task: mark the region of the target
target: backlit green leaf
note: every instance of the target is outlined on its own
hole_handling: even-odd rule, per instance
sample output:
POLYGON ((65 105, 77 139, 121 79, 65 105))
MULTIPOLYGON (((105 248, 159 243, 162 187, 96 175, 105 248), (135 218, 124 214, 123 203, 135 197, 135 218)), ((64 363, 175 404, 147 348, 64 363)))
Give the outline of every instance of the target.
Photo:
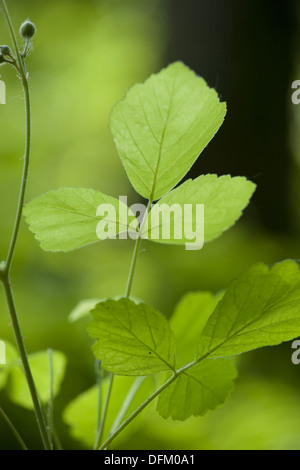
POLYGON ((176 62, 151 77, 142 84, 137 84, 130 89, 124 99, 116 104, 111 115, 110 126, 118 152, 130 180, 136 191, 146 198, 156 200, 163 196, 181 180, 216 133, 223 122, 226 111, 226 104, 220 102, 216 91, 208 87, 204 79, 199 77, 181 62, 176 62))
MULTIPOLYGON (((49 354, 45 351, 34 353, 29 355, 29 362, 39 397, 42 403, 46 403, 50 397, 50 381, 49 358, 49 354)), ((7 390, 10 399, 15 403, 21 406, 29 409, 33 409, 32 400, 21 363, 13 367, 10 372, 10 377, 9 386, 7 390)), ((53 395, 55 396, 59 393, 65 373, 66 365, 66 358, 63 353, 54 350, 52 354, 53 366, 53 373, 54 377, 53 386, 53 395)))
POLYGON ((93 347, 94 354, 101 362, 102 368, 119 375, 149 375, 168 370, 173 370, 175 366, 176 342, 172 331, 166 318, 152 307, 143 303, 137 304, 131 300, 124 298, 117 301, 111 300, 98 304, 91 314, 94 320, 89 324, 88 329, 90 335, 97 340, 93 347))
POLYGON ((71 323, 73 323, 77 321, 90 315, 90 311, 95 308, 97 304, 102 300, 100 299, 87 299, 80 301, 73 309, 70 313, 68 318, 71 323))
POLYGON ((192 415, 197 416, 203 416, 208 410, 212 410, 226 401, 234 386, 234 380, 237 375, 236 369, 230 360, 205 360, 183 373, 160 394, 157 407, 158 411, 162 417, 166 418, 171 417, 175 420, 184 420, 192 415))
POLYGON ((29 225, 30 230, 34 233, 42 248, 47 251, 68 251, 99 241, 100 228, 99 223, 101 224, 101 233, 104 233, 103 239, 113 237, 120 233, 127 231, 130 223, 132 231, 137 226, 137 222, 134 216, 124 203, 114 198, 92 189, 76 188, 62 188, 57 190, 49 192, 38 197, 26 205, 24 209, 24 214, 29 225), (98 206, 107 207, 108 212, 103 213, 99 216, 98 206))
POLYGON ((243 177, 232 177, 228 175, 220 177, 210 174, 201 176, 194 180, 187 181, 160 200, 151 210, 143 231, 142 236, 157 242, 171 244, 189 244, 189 249, 201 247, 203 243, 214 240, 233 225, 241 216, 243 211, 248 204, 256 186, 250 181, 243 177), (201 212, 196 208, 198 204, 204 204, 204 232, 201 222, 201 212))
POLYGON ((276 345, 300 336, 300 274, 298 264, 290 259, 270 268, 262 263, 257 264, 232 283, 221 301, 208 321, 199 340, 198 358, 207 356, 212 357, 222 357, 235 355, 265 346, 276 345))
POLYGON ((209 292, 192 292, 185 295, 180 301, 176 307, 174 312, 170 320, 170 325, 175 335, 178 346, 178 354, 177 358, 178 364, 178 368, 194 360, 197 350, 199 342, 199 338, 203 330, 208 319, 213 312, 220 299, 220 295, 216 295, 216 296, 209 292))

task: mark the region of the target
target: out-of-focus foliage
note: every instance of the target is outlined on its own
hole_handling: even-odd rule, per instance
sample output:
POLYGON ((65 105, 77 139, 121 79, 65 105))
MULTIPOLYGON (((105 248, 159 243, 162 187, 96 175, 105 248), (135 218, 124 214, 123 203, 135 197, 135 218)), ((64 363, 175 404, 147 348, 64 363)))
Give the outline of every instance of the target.
MULTIPOLYGON (((114 0, 58 0, 38 2, 34 1, 8 0, 12 16, 17 27, 28 17, 37 24, 37 33, 28 63, 31 78, 33 125, 32 160, 27 199, 61 186, 90 187, 116 197, 127 194, 131 202, 137 202, 120 163, 108 127, 109 117, 113 104, 123 97, 127 88, 165 65, 163 56, 169 35, 164 22, 164 0, 114 0)), ((68 358, 66 378, 55 403, 55 422, 66 448, 81 448, 80 428, 69 437, 69 428, 59 422, 58 415, 71 401, 94 385, 94 365, 84 318, 73 324, 68 321, 68 315, 78 302, 86 298, 98 299, 122 295, 125 290, 133 242, 114 240, 87 247, 78 252, 55 254, 42 252, 23 222, 15 257, 12 281, 15 287, 15 298, 24 332, 27 348, 30 353, 51 348, 64 352, 68 358)), ((115 443, 123 448, 176 449, 281 449, 300 448, 300 410, 298 368, 291 363, 291 351, 288 345, 247 354, 241 361, 238 387, 227 404, 221 409, 202 418, 190 418, 185 424, 163 419, 155 412, 148 413, 136 432, 115 443)), ((223 237, 198 252, 188 252, 181 247, 153 245, 145 241, 136 272, 133 294, 169 315, 182 295, 189 291, 207 290, 217 292, 226 288, 230 281, 259 260, 269 264, 285 258, 300 258, 299 237, 266 233, 250 222, 246 212, 243 220, 223 237)), ((0 148, 0 259, 4 258, 11 232, 21 172, 24 130, 22 91, 13 71, 1 67, 1 78, 7 85, 7 104, 0 106, 1 143, 0 148)), ((1 390, 1 403, 31 447, 37 449, 40 443, 32 413, 10 403, 1 390)), ((12 342, 13 336, 3 296, 0 292, 0 336, 12 342)), ((15 443, 4 424, 0 421, 0 449, 15 448, 15 443)), ((1 43, 10 44, 4 21, 0 15, 1 43)), ((85 441, 85 445, 93 443, 94 427, 85 441)), ((90 415, 85 418, 94 425, 95 417, 90 415)))

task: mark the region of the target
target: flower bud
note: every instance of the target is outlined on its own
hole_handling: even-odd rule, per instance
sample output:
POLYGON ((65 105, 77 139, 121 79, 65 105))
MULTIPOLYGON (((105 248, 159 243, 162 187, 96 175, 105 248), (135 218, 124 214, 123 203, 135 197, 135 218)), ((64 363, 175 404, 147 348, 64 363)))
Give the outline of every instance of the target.
POLYGON ((30 39, 35 35, 36 31, 36 27, 31 21, 27 20, 21 25, 19 33, 25 39, 30 39))
POLYGON ((10 56, 11 54, 11 50, 9 46, 5 45, 1 46, 0 47, 0 53, 4 56, 8 56, 6 55, 10 56))

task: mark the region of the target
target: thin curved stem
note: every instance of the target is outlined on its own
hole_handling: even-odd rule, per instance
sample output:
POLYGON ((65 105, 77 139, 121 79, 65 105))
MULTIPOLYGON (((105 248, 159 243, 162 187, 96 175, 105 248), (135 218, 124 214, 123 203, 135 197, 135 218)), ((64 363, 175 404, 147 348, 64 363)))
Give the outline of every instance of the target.
POLYGON ((105 450, 118 435, 137 417, 155 398, 166 388, 177 378, 178 374, 175 373, 160 387, 151 395, 132 413, 107 439, 97 450, 105 450))
POLYGON ((47 417, 48 433, 51 446, 52 451, 53 449, 53 440, 54 418, 54 390, 53 392, 54 384, 54 380, 53 359, 53 353, 52 349, 48 349, 49 372, 49 387, 50 391, 49 398, 47 413, 47 417))
POLYGON ((138 237, 135 243, 132 259, 130 269, 125 296, 127 298, 129 298, 131 293, 134 275, 138 257, 139 252, 141 243, 141 237, 138 237))
POLYGON ((100 445, 102 440, 104 429, 105 424, 108 410, 110 398, 111 396, 114 375, 112 372, 109 377, 109 381, 105 404, 103 410, 101 417, 100 425, 99 426, 96 440, 95 444, 94 449, 97 449, 100 445))
POLYGON ((128 409, 132 402, 137 392, 145 380, 146 377, 141 376, 143 377, 137 377, 128 392, 116 418, 114 422, 110 431, 109 435, 112 435, 119 427, 123 420, 126 413, 127 413, 128 409))
MULTIPOLYGON (((132 286, 136 267, 137 261, 142 239, 140 235, 136 238, 133 254, 129 273, 126 290, 125 297, 129 298, 131 294, 132 286)), ((138 234, 142 231, 152 204, 152 199, 149 199, 147 207, 142 221, 139 230, 138 234)), ((97 444, 96 448, 103 449, 107 448, 111 441, 109 441, 110 437, 105 441, 105 447, 104 444, 99 448, 102 438, 102 434, 97 440, 97 444)), ((122 431, 122 427, 126 421, 111 435, 114 439, 118 433, 122 431)), ((111 381, 109 387, 108 396, 108 400, 111 393, 113 377, 113 373, 111 376, 111 381)), ((135 390, 135 394, 138 389, 142 382, 138 382, 135 390)), ((103 434, 103 426, 102 428, 102 432, 103 434)))
POLYGON ((15 437, 19 444, 23 451, 24 450, 28 450, 28 449, 23 440, 20 434, 15 427, 8 416, 6 414, 2 408, 0 406, 0 415, 2 418, 6 423, 15 437))
POLYGON ((17 61, 14 65, 20 76, 24 92, 25 104, 25 142, 24 163, 17 210, 13 230, 6 260, 0 267, 0 279, 3 285, 16 341, 28 385, 31 395, 35 413, 40 432, 45 450, 51 450, 51 446, 44 417, 31 371, 18 317, 16 310, 10 283, 10 273, 12 262, 20 227, 25 196, 29 168, 31 141, 31 113, 30 94, 28 80, 28 76, 24 60, 21 56, 18 47, 18 43, 6 4, 5 0, 0 0, 8 26, 14 47, 17 61))
POLYGON ((157 397, 183 373, 196 365, 196 364, 201 361, 198 360, 186 365, 177 371, 174 372, 171 377, 154 392, 125 420, 106 440, 97 450, 105 450, 118 435, 138 416, 153 400, 157 397))
POLYGON ((21 56, 18 48, 18 44, 15 32, 13 26, 5 0, 1 0, 1 2, 3 9, 5 17, 9 30, 10 34, 13 44, 19 67, 21 68, 22 64, 21 56))
POLYGON ((18 204, 14 227, 12 235, 9 249, 5 265, 5 272, 9 275, 14 252, 18 236, 22 214, 25 197, 29 168, 30 159, 31 139, 31 111, 30 98, 29 87, 27 79, 25 73, 27 72, 23 70, 21 77, 24 91, 25 99, 25 120, 26 124, 25 143, 24 164, 18 204))
MULTIPOLYGON (((139 252, 141 244, 142 239, 139 235, 137 239, 136 239, 132 258, 128 280, 127 284, 125 298, 129 298, 131 293, 134 275, 136 267, 139 252)), ((140 228, 138 233, 142 231, 152 204, 151 198, 148 202, 147 208, 144 215, 143 219, 140 225, 140 228)))

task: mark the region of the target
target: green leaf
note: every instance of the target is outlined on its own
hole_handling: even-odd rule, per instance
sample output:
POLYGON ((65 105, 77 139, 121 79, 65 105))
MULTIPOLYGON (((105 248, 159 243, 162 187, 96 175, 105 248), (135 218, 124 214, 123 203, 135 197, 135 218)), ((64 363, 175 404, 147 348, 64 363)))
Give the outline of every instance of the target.
POLYGON ((200 338, 200 345, 198 351, 198 358, 207 356, 212 357, 223 357, 235 355, 266 346, 276 345, 300 336, 300 274, 298 264, 290 259, 270 268, 262 263, 257 264, 232 283, 207 323, 200 338))
POLYGON ((103 239, 108 238, 112 238, 119 234, 127 231, 129 226, 135 231, 138 223, 133 214, 124 203, 114 198, 92 189, 76 188, 62 188, 47 193, 38 197, 26 205, 24 209, 24 214, 29 225, 30 230, 34 233, 42 248, 47 251, 68 251, 99 241, 99 223, 103 224, 106 229, 103 239), (98 206, 106 204, 110 206, 110 212, 101 215, 97 215, 98 206))
POLYGON ((103 368, 118 375, 149 375, 168 370, 173 370, 175 366, 176 342, 172 331, 166 318, 152 307, 143 303, 137 304, 131 300, 124 298, 117 301, 111 300, 98 304, 91 314, 94 320, 88 325, 88 333, 97 340, 93 347, 94 354, 101 362, 103 368))
POLYGON ((87 299, 80 301, 73 309, 70 313, 68 319, 71 323, 73 323, 87 316, 89 316, 91 310, 93 310, 96 306, 101 300, 102 299, 87 299))
POLYGON ((180 301, 176 307, 174 312, 170 320, 170 325, 175 335, 178 346, 178 353, 177 358, 178 368, 194 360, 198 347, 199 339, 207 321, 213 312, 220 299, 221 295, 215 295, 209 292, 192 292, 185 295, 180 301))
MULTIPOLYGON (((50 397, 50 381, 49 358, 48 353, 45 351, 32 354, 29 355, 29 362, 39 397, 42 403, 46 403, 50 397)), ((21 365, 20 364, 13 367, 10 372, 10 379, 8 389, 9 398, 15 403, 27 409, 33 409, 32 401, 25 376, 21 365)), ((60 391, 61 384, 65 374, 66 364, 66 358, 63 353, 57 351, 53 351, 53 370, 54 374, 53 391, 55 397, 60 391)))
POLYGON ((15 366, 18 362, 18 358, 19 358, 17 349, 9 342, 7 341, 3 338, 1 338, 5 345, 6 364, 0 364, 0 390, 6 386, 9 375, 11 368, 15 366))
MULTIPOLYGON (((72 437, 84 443, 87 447, 91 448, 95 440, 98 399, 98 388, 95 386, 82 393, 70 402, 63 412, 63 420, 70 428, 70 432, 72 437)), ((133 377, 127 377, 115 376, 110 398, 108 410, 104 428, 104 435, 107 436, 129 391, 136 379, 133 377)), ((125 420, 152 393, 153 389, 152 377, 148 377, 141 385, 129 406, 123 420, 125 420)), ((142 413, 128 426, 124 430, 113 443, 113 447, 116 447, 140 427, 146 416, 150 411, 151 407, 142 413)), ((102 405, 103 407, 108 387, 108 381, 106 377, 103 382, 102 395, 102 405)))
POLYGON ((219 360, 205 360, 183 373, 160 394, 157 406, 157 410, 162 417, 166 418, 170 417, 175 420, 184 420, 192 415, 197 416, 203 416, 208 410, 212 410, 224 403, 229 396, 234 386, 234 380, 237 375, 237 371, 231 361, 221 359, 219 360))
MULTIPOLYGON (((79 302, 73 309, 70 313, 68 319, 70 323, 73 323, 86 317, 90 317, 90 312, 95 308, 97 304, 103 302, 107 300, 107 298, 104 298, 100 299, 85 299, 79 302)), ((131 295, 131 299, 137 304, 142 302, 141 300, 131 295)), ((124 298, 124 296, 114 296, 113 298, 114 300, 118 300, 122 298, 124 298)))
POLYGON ((168 194, 152 207, 141 236, 160 243, 175 244, 189 244, 189 249, 196 249, 206 242, 212 241, 221 235, 224 231, 228 229, 241 217, 243 209, 247 206, 252 195, 256 188, 255 184, 243 177, 231 177, 227 175, 220 177, 210 174, 201 176, 194 180, 189 180, 168 194), (203 237, 203 226, 201 222, 201 217, 197 215, 197 204, 204 204, 204 241, 203 237))
POLYGON ((208 87, 204 79, 199 77, 181 62, 176 62, 151 77, 142 84, 137 84, 130 89, 124 99, 115 105, 111 115, 110 126, 117 149, 130 181, 137 192, 147 199, 157 200, 169 191, 181 180, 216 133, 223 122, 226 111, 226 104, 220 102, 216 91, 208 87))

